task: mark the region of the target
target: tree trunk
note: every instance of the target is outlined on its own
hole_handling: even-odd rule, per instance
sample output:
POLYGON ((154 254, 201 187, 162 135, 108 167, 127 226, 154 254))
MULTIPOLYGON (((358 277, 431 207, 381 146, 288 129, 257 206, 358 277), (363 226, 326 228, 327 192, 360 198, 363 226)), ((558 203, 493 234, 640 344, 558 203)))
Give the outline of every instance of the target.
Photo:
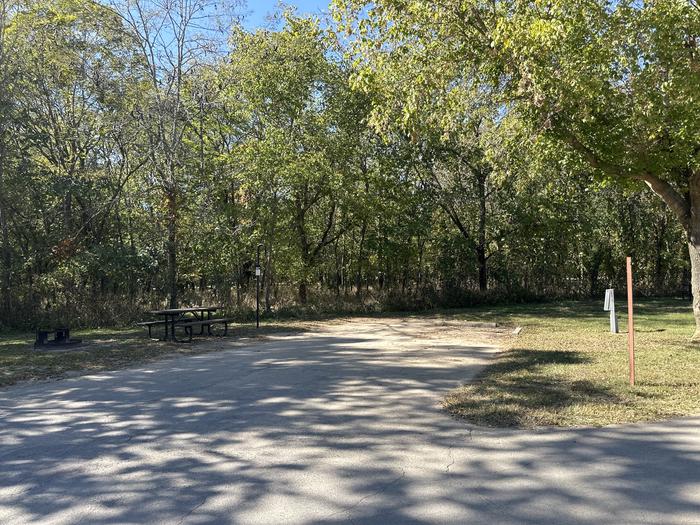
POLYGON ((686 230, 688 233, 688 240, 690 264, 691 268, 691 285, 693 309, 696 324, 696 328, 692 337, 691 341, 696 343, 700 342, 700 169, 689 179, 689 214, 686 230))
POLYGON ((355 278, 356 294, 357 299, 362 303, 362 282, 363 270, 364 248, 366 234, 367 228, 367 220, 365 219, 362 224, 360 241, 359 244, 357 264, 357 269, 355 278))
POLYGON ((340 289, 343 284, 342 267, 342 256, 339 252, 338 247, 338 242, 336 241, 333 246, 334 246, 335 275, 334 278, 334 289, 336 298, 340 298, 340 289))
POLYGON ((686 195, 678 191, 669 183, 651 174, 647 173, 637 176, 637 180, 643 180, 657 196, 661 198, 669 207, 681 224, 688 235, 689 256, 691 265, 691 286, 693 309, 696 325, 691 341, 700 344, 700 170, 695 170, 688 178, 688 190, 686 195))
POLYGON ((271 313, 271 289, 274 277, 274 270, 272 264, 272 246, 270 243, 266 250, 265 273, 264 271, 263 280, 265 291, 264 290, 265 311, 267 314, 271 313))
POLYGON ((236 289, 236 306, 240 308, 242 301, 242 291, 243 273, 240 264, 237 266, 236 289))
POLYGON ((700 342, 700 243, 688 242, 691 267, 691 284, 693 312, 695 318, 696 326, 695 331, 692 337, 692 342, 700 342))
POLYGON ((590 266, 588 270, 589 286, 589 296, 592 298, 596 297, 598 285, 600 269, 603 259, 603 253, 602 249, 598 248, 594 253, 590 266))
POLYGON ((12 258, 9 240, 9 233, 7 221, 6 196, 4 192, 4 176, 5 152, 4 133, 0 129, 0 227, 2 238, 2 297, 2 306, 5 312, 9 313, 11 309, 11 270, 12 258))
POLYGON ((167 281, 166 285, 169 293, 169 308, 177 308, 177 203, 175 191, 173 189, 169 189, 166 196, 167 200, 168 213, 167 224, 167 281))
POLYGON ((307 287, 306 278, 302 278, 299 284, 298 289, 299 300, 302 305, 306 305, 308 301, 308 291, 307 287))
POLYGON ((486 237, 487 215, 487 196, 486 185, 487 175, 481 172, 477 177, 479 201, 478 239, 476 249, 479 277, 479 288, 480 292, 486 292, 488 287, 487 263, 488 259, 486 252, 486 237))
POLYGON ((305 305, 308 299, 307 280, 307 270, 309 266, 310 253, 311 251, 306 233, 305 226, 306 209, 301 197, 297 197, 295 201, 296 211, 294 224, 297 232, 297 240, 299 244, 300 252, 303 265, 302 270, 303 274, 298 285, 298 295, 300 304, 305 305))
POLYGON ((487 263, 487 259, 485 247, 482 245, 478 245, 476 248, 477 261, 478 267, 478 272, 479 288, 480 292, 486 292, 488 288, 487 263))

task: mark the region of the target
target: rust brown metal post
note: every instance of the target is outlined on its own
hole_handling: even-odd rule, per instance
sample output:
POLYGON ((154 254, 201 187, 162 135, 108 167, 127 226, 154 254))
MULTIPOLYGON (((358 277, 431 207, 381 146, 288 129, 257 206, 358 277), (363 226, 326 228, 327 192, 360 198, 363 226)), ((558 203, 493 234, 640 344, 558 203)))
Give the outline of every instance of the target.
POLYGON ((628 341, 629 363, 629 379, 631 387, 635 385, 635 360, 634 337, 633 299, 633 285, 631 257, 627 257, 626 263, 627 269, 627 284, 628 306, 628 341))
POLYGON ((255 268, 256 286, 256 328, 259 328, 260 324, 260 310, 259 306, 260 300, 260 281, 261 277, 260 256, 260 252, 263 245, 259 244, 257 247, 256 264, 255 268))

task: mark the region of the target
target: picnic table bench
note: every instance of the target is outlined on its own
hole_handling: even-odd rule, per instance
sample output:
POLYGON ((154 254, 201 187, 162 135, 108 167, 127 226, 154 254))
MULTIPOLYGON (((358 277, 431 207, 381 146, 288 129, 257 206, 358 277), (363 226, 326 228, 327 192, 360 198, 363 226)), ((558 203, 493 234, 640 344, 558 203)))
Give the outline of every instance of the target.
POLYGON ((221 308, 217 306, 200 306, 192 307, 160 310, 150 311, 151 315, 162 316, 163 320, 156 320, 137 323, 138 326, 142 326, 148 328, 150 338, 152 335, 152 328, 155 326, 164 326, 164 332, 163 340, 167 340, 178 341, 176 334, 176 327, 183 327, 186 333, 189 337, 188 341, 192 341, 193 329, 199 325, 200 329, 199 335, 204 335, 205 327, 209 336, 212 335, 211 326, 217 324, 224 324, 224 335, 228 335, 228 325, 234 320, 226 318, 212 318, 212 314, 221 308))
POLYGON ((149 321, 136 323, 137 326, 141 326, 146 327, 148 328, 148 332, 149 338, 152 338, 152 327, 166 324, 166 321, 162 320, 157 320, 159 321, 149 321))
POLYGON ((184 327, 186 335, 189 337, 188 342, 192 340, 193 332, 193 327, 200 326, 202 329, 199 334, 203 333, 203 328, 206 327, 209 335, 213 335, 211 331, 211 326, 215 324, 224 324, 224 332, 220 336, 224 336, 228 335, 228 325, 234 320, 229 318, 214 318, 212 319, 182 322, 176 324, 176 326, 184 327))

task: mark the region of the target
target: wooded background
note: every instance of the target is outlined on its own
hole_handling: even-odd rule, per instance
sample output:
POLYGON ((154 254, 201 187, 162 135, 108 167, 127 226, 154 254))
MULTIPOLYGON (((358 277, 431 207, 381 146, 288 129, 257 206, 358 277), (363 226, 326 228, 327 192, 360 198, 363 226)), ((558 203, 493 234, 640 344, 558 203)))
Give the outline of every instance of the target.
POLYGON ((236 21, 235 12, 223 13, 206 0, 163 3, 131 0, 109 5, 75 0, 0 0, 0 326, 4 328, 63 322, 76 326, 120 325, 143 318, 143 311, 157 306, 217 303, 244 317, 252 310, 255 291, 254 263, 257 244, 263 244, 262 307, 272 313, 453 307, 489 302, 571 297, 600 297, 606 287, 624 288, 624 256, 633 256, 639 294, 687 295, 690 278, 686 234, 664 205, 635 181, 612 185, 571 150, 529 126, 518 112, 503 112, 503 103, 476 90, 447 110, 428 97, 409 115, 388 93, 397 93, 395 82, 412 82, 410 77, 378 83, 358 74, 358 57, 330 23, 283 13, 274 28, 247 32, 236 21))

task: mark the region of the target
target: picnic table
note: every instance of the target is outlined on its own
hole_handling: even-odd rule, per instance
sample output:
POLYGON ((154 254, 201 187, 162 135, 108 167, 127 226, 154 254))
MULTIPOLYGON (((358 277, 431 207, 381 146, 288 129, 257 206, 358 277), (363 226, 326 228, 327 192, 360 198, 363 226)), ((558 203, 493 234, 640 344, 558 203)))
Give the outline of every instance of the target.
POLYGON ((157 316, 162 316, 164 319, 163 323, 165 329, 164 336, 164 340, 170 340, 177 341, 175 334, 175 329, 178 324, 182 325, 187 324, 190 328, 190 340, 191 338, 191 331, 192 325, 197 324, 201 327, 200 335, 204 333, 204 329, 206 325, 209 334, 211 335, 211 326, 212 318, 212 314, 221 308, 217 306, 202 306, 200 307, 193 307, 159 310, 151 311, 150 314, 157 316), (187 322, 191 320, 195 322, 187 322))

